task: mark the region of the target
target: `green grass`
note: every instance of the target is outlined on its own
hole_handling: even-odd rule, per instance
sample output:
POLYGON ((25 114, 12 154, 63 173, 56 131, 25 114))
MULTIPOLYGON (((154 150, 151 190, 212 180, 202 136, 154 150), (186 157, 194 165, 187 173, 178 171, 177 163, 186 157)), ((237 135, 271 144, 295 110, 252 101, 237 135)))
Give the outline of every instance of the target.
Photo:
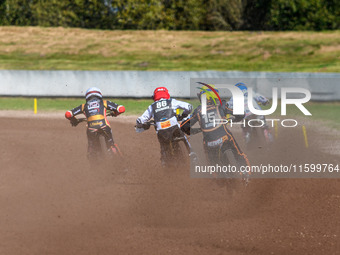
POLYGON ((230 70, 253 71, 308 72, 340 72, 340 31, 312 32, 219 32, 187 31, 118 31, 90 30, 74 28, 6 27, 0 27, 0 69, 61 70, 161 70, 176 71, 213 70, 226 71, 230 70))
MULTIPOLYGON (((339 129, 340 127, 340 102, 330 102, 324 103, 310 102, 304 105, 311 112, 312 116, 310 117, 306 117, 307 119, 312 120, 320 120, 325 122, 325 125, 335 128, 339 129)), ((290 110, 291 114, 297 116, 301 116, 302 114, 298 108, 294 106, 290 106, 287 110, 288 111, 290 110)))
MULTIPOLYGON (((38 111, 50 111, 48 112, 57 111, 66 111, 85 103, 85 99, 75 98, 38 98, 37 101, 38 107, 38 111)), ((34 104, 34 98, 14 97, 0 97, 0 110, 33 110, 34 104)), ((126 109, 126 115, 137 115, 142 114, 153 101, 154 100, 148 99, 117 99, 107 98, 116 103, 124 105, 126 109)))
MULTIPOLYGON (((340 127, 340 117, 339 113, 340 111, 340 102, 310 102, 303 104, 308 111, 313 115, 311 116, 306 116, 294 105, 287 105, 287 116, 281 116, 281 109, 280 102, 278 102, 278 106, 276 110, 273 114, 274 117, 283 119, 294 118, 294 117, 301 118, 312 121, 314 120, 323 121, 326 126, 330 126, 339 129, 340 127)), ((266 106, 262 108, 267 110, 271 106, 266 106)))
MULTIPOLYGON (((287 105, 287 118, 292 117, 304 117, 310 120, 317 120, 326 121, 328 126, 330 125, 336 128, 340 128, 340 102, 309 102, 303 105, 311 112, 312 116, 304 116, 302 112, 295 106, 291 105, 287 105)), ((46 111, 50 112, 55 111, 65 111, 73 108, 85 102, 85 100, 80 98, 38 98, 38 111, 46 111)), ((13 97, 0 97, 0 110, 33 110, 34 101, 33 98, 13 97)), ((141 115, 154 100, 148 99, 122 99, 124 98, 115 99, 109 98, 108 100, 124 105, 126 108, 126 115, 141 115)), ((280 117, 280 102, 276 111, 272 116, 280 117)), ((198 100, 194 100, 193 104, 195 108, 198 104, 198 100)), ((191 100, 183 100, 189 102, 191 100)), ((269 106, 263 107, 268 108, 269 106)))

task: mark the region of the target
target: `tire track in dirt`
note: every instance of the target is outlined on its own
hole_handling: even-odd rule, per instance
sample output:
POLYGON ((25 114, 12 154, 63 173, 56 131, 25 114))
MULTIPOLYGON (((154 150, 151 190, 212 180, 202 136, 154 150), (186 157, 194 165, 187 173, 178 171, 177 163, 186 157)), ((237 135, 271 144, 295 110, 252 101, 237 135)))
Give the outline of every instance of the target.
MULTIPOLYGON (((127 160, 100 168, 90 168, 86 159, 86 135, 84 125, 73 128, 65 121, 60 119, 26 118, 4 118, 1 135, 0 184, 0 254, 167 254, 336 254, 340 249, 339 243, 340 183, 338 179, 253 179, 246 190, 238 190, 232 197, 226 189, 210 179, 190 179, 188 166, 183 165, 183 169, 172 169, 162 170, 159 161, 159 146, 155 134, 152 130, 139 134, 134 133, 133 123, 112 122, 114 136, 127 160)), ((253 165, 263 162, 282 163, 303 162, 307 160, 314 162, 338 162, 338 158, 312 149, 306 151, 296 142, 300 137, 292 131, 280 137, 278 143, 268 151, 263 148, 247 153, 253 165)), ((240 136, 235 132, 242 147, 240 136)))

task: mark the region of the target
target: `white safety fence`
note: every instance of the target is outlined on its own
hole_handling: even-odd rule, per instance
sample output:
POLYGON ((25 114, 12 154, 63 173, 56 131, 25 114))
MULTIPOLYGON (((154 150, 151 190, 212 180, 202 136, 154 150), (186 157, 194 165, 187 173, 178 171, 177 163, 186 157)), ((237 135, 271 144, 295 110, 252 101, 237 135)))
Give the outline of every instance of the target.
POLYGON ((301 87, 309 89, 312 94, 312 100, 319 100, 323 101, 336 100, 340 100, 340 74, 336 73, 280 73, 258 72, 246 72, 232 71, 228 72, 214 71, 114 71, 35 71, 13 70, 0 70, 0 96, 59 97, 78 97, 83 96, 87 88, 94 86, 99 87, 105 96, 110 97, 150 97, 154 89, 159 86, 167 86, 172 96, 186 98, 190 97, 190 84, 199 80, 205 82, 220 82, 222 77, 227 83, 245 82, 259 92, 267 93, 268 88, 286 86, 295 87, 301 87), (294 84, 289 83, 289 79, 294 79, 294 84))

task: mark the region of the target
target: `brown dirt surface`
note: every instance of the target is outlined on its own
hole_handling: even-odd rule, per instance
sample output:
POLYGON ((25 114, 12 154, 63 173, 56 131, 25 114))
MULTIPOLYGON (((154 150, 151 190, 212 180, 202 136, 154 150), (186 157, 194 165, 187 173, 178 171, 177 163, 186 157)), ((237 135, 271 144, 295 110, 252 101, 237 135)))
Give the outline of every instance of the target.
MULTIPOLYGON (((153 129, 140 134, 135 133, 133 124, 129 122, 111 122, 115 139, 124 154, 125 161, 99 167, 90 167, 86 158, 86 137, 84 124, 73 129, 66 120, 55 118, 2 118, 0 160, 0 254, 12 255, 39 254, 59 255, 128 254, 340 254, 339 238, 340 234, 340 179, 253 179, 247 187, 230 195, 225 188, 211 179, 198 179, 190 178, 188 165, 175 169, 162 169, 159 160, 159 146, 153 129)), ((311 148, 308 152, 296 144, 299 136, 292 131, 288 134, 282 133, 275 146, 268 151, 262 148, 248 153, 250 159, 255 165, 264 162, 279 162, 287 163, 307 161, 339 162, 338 157, 319 152, 317 148, 311 148)), ((318 135, 311 133, 311 140, 318 135)), ((236 131, 236 139, 241 140, 236 131)))

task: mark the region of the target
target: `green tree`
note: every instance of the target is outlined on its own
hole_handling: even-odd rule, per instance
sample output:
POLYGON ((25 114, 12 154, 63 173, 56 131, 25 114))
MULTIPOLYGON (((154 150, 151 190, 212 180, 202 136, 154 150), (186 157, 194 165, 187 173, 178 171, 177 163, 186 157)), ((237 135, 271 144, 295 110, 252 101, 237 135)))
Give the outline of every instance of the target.
POLYGON ((242 30, 264 30, 265 28, 266 23, 269 17, 272 0, 259 0, 253 1, 251 0, 246 2, 244 6, 243 19, 243 23, 241 27, 242 30))
POLYGON ((57 26, 91 28, 103 28, 101 29, 113 28, 113 22, 111 19, 113 18, 110 12, 110 6, 108 6, 104 0, 74 0, 70 1, 66 0, 40 0, 35 3, 32 7, 33 16, 36 21, 37 25, 42 26, 57 26))
POLYGON ((203 0, 163 0, 163 4, 165 9, 165 15, 164 20, 165 28, 175 30, 198 30, 201 28, 206 12, 203 5, 203 0))
POLYGON ((111 2, 107 0, 72 0, 67 7, 73 10, 77 17, 77 26, 85 28, 111 29, 115 28, 114 26, 115 22, 115 18, 112 9, 111 2))
POLYGON ((335 29, 339 28, 339 1, 315 0, 293 0, 289 1, 285 0, 278 0, 272 2, 269 14, 269 18, 265 25, 267 29, 278 30, 316 30, 335 29))
POLYGON ((164 15, 165 15, 163 6, 159 0, 119 0, 112 2, 112 5, 117 23, 118 28, 123 29, 159 29, 164 28, 164 15))
POLYGON ((245 4, 245 0, 205 0, 204 4, 206 11, 205 25, 205 29, 210 30, 238 30, 242 26, 243 22, 243 15, 245 4))
POLYGON ((32 1, 28 0, 5 0, 7 1, 2 1, 1 9, 2 15, 1 19, 3 25, 16 25, 20 26, 29 25, 35 25, 34 20, 32 14, 32 9, 31 7, 32 1))
POLYGON ((63 27, 71 26, 76 24, 77 18, 76 14, 71 10, 73 9, 68 9, 68 4, 66 1, 54 0, 40 0, 32 4, 32 16, 35 21, 36 25, 49 27, 50 26, 65 26, 63 27))
POLYGON ((75 27, 105 29, 158 29, 181 30, 239 30, 243 29, 250 30, 313 30, 340 29, 340 0, 335 0, 0 0, 0 25, 18 25, 23 26, 27 25, 75 27))

